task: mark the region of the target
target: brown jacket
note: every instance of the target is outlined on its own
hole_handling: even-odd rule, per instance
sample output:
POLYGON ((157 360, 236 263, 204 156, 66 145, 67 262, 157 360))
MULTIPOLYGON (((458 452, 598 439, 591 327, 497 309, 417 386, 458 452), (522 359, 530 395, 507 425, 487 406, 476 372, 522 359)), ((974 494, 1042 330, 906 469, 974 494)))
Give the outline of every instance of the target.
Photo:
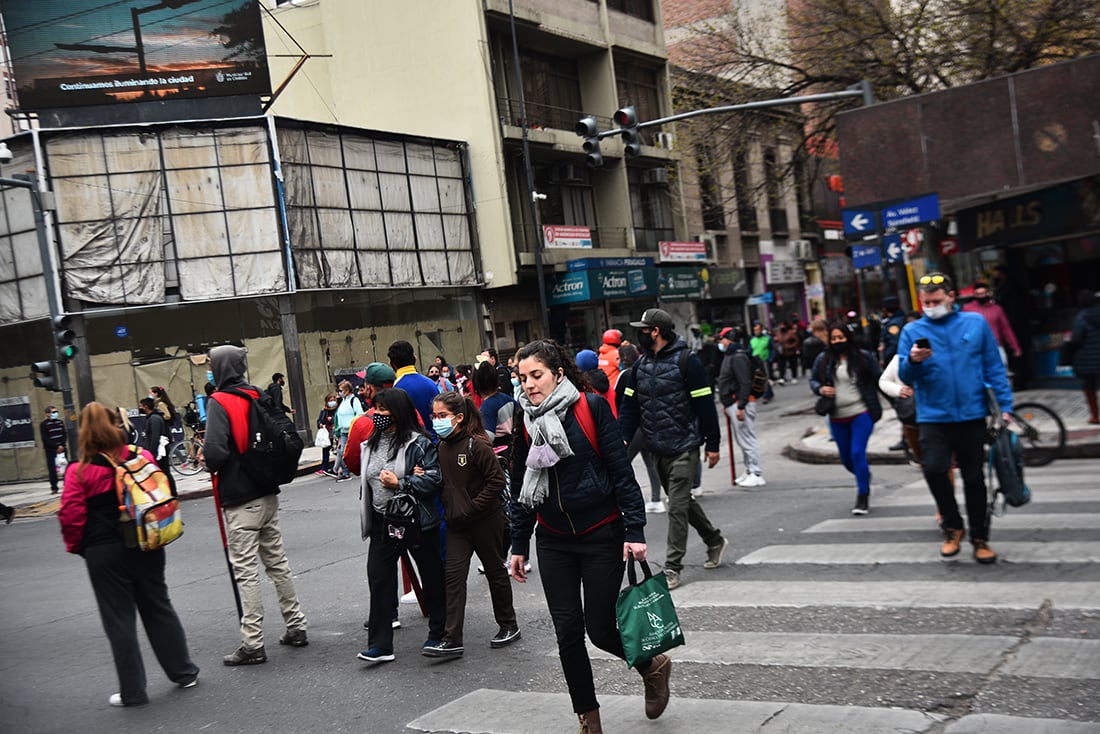
POLYGON ((443 480, 443 486, 440 498, 444 507, 444 517, 448 526, 458 528, 473 521, 502 511, 502 494, 505 487, 505 476, 489 441, 460 435, 440 440, 438 446, 439 464, 443 480))

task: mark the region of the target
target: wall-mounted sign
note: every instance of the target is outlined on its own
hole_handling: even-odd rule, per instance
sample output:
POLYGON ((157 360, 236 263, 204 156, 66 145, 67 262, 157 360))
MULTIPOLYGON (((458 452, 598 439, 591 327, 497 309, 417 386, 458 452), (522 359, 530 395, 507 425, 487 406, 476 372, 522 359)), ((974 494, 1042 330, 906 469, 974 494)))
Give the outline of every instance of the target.
POLYGON ((583 226, 573 226, 543 225, 544 243, 546 248, 583 248, 587 249, 592 247, 591 228, 583 226))
POLYGON ((801 262, 793 261, 787 261, 773 260, 766 263, 766 277, 768 285, 777 284, 802 283, 805 278, 805 271, 804 266, 801 262))
POLYGON ((658 245, 661 262, 703 262, 707 260, 706 242, 678 242, 660 241, 658 245))
POLYGON ((0 398, 0 449, 34 448, 35 444, 34 435, 34 426, 31 413, 29 396, 17 396, 19 397, 0 398))
POLYGON ((704 278, 703 268, 697 267, 662 267, 659 272, 658 279, 660 297, 665 298, 701 298, 705 296, 707 291, 707 278, 704 278))

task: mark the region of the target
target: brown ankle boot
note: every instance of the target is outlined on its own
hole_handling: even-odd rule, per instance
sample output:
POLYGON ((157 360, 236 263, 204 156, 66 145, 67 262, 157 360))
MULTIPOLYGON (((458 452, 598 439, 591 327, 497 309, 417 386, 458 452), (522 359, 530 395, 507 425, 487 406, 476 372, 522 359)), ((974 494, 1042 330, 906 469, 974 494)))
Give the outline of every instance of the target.
POLYGON ((601 722, 599 709, 598 708, 582 714, 578 714, 578 717, 580 726, 578 734, 603 734, 603 731, 601 722))
POLYGON ((965 530, 961 529, 942 528, 945 539, 941 549, 941 557, 948 558, 956 556, 960 551, 961 542, 965 534, 965 530))
POLYGON ((1100 403, 1098 403, 1098 398, 1095 392, 1086 390, 1085 393, 1090 415, 1088 422, 1090 424, 1096 424, 1100 423, 1100 403))
POLYGON ((668 704, 670 695, 669 683, 673 661, 666 655, 660 653, 652 661, 646 672, 642 674, 645 691, 645 712, 648 719, 656 719, 661 716, 668 704))

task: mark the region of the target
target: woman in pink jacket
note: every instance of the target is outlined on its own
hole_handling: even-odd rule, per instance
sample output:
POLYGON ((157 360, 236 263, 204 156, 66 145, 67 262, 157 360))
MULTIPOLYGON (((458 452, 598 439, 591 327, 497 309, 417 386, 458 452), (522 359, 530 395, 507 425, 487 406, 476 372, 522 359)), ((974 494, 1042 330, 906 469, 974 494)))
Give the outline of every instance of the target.
MULTIPOLYGON (((190 688, 197 684, 199 669, 191 660, 183 628, 169 598, 165 580, 165 550, 161 549, 146 552, 136 547, 128 547, 120 528, 114 468, 106 455, 121 463, 132 455, 112 409, 93 401, 82 409, 79 421, 80 462, 68 465, 58 517, 67 551, 82 556, 85 561, 105 632, 110 643, 121 690, 109 697, 112 706, 136 706, 148 703, 145 672, 136 629, 136 616, 140 615, 150 643, 168 678, 182 688, 190 688)), ((151 463, 155 459, 146 451, 138 449, 151 463)))

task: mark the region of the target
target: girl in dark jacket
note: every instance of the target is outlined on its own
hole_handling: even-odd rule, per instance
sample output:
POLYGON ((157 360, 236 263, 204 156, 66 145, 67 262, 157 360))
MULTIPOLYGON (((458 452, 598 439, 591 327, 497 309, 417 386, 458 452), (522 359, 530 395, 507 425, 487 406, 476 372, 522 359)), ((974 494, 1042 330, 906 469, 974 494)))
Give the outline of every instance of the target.
MULTIPOLYGON (((520 399, 525 427, 518 431, 511 472, 511 496, 513 500, 511 573, 518 582, 525 582, 530 536, 535 531, 543 589, 556 631, 559 655, 573 706, 580 719, 582 733, 595 734, 602 731, 591 666, 584 638, 585 630, 594 645, 620 658, 625 657, 616 624, 615 604, 622 581, 627 554, 644 561, 646 553, 644 500, 628 461, 622 438, 607 402, 597 396, 583 394, 584 382, 572 359, 560 345, 547 339, 526 345, 516 354, 524 393, 520 399), (576 415, 578 400, 585 400, 593 423, 595 446, 589 439, 576 415)), ((635 667, 644 678, 647 717, 658 718, 667 706, 671 660, 664 654, 637 663, 635 667)))
MULTIPOLYGON (((110 643, 121 691, 110 696, 109 703, 114 706, 136 706, 148 703, 145 672, 134 620, 139 614, 156 657, 170 680, 185 689, 197 684, 199 670, 190 657, 183 628, 169 598, 165 580, 165 550, 143 551, 136 547, 127 547, 120 529, 118 499, 115 487, 116 471, 105 454, 120 462, 128 459, 128 450, 114 411, 97 402, 91 402, 82 409, 79 420, 80 462, 68 465, 58 516, 67 551, 84 557, 103 626, 110 643)), ((148 461, 154 461, 152 454, 139 449, 148 461)))
POLYGON ((335 476, 330 465, 330 453, 337 438, 335 428, 335 416, 339 403, 336 395, 331 393, 325 396, 325 403, 318 416, 316 423, 316 428, 323 428, 327 431, 330 438, 330 445, 323 448, 322 453, 321 469, 315 472, 319 475, 331 474, 335 476))
POLYGON ((397 562, 406 550, 415 560, 422 584, 423 602, 429 615, 429 638, 424 646, 437 645, 442 638, 445 618, 443 570, 441 560, 441 540, 435 502, 441 487, 437 451, 419 426, 415 407, 405 390, 390 388, 376 392, 373 412, 366 418, 373 421, 374 429, 368 439, 362 443, 360 457, 360 514, 362 539, 370 541, 367 562, 367 573, 370 592, 368 649, 359 653, 358 658, 372 663, 394 661, 393 636, 394 601, 397 591, 397 562), (383 513, 389 501, 398 495, 412 495, 419 512, 419 538, 403 538, 400 529, 385 520, 383 513))
POLYGON ((867 444, 874 425, 881 417, 882 410, 877 395, 877 385, 881 370, 875 357, 868 351, 859 348, 858 338, 850 325, 835 321, 829 328, 829 349, 815 359, 810 382, 812 391, 820 396, 833 398, 833 407, 829 414, 829 425, 842 462, 846 469, 855 475, 857 482, 857 498, 851 514, 864 515, 869 512, 870 472, 867 456, 867 444))
POLYGON ((1098 408, 1097 387, 1100 380, 1100 305, 1097 305, 1095 292, 1085 290, 1078 294, 1078 304, 1081 308, 1075 317, 1070 341, 1076 350, 1072 361, 1075 375, 1081 380, 1089 411, 1088 424, 1100 424, 1100 408, 1098 408))
POLYGON ((501 500, 505 485, 504 473, 485 431, 480 412, 470 400, 453 391, 439 394, 432 403, 432 424, 439 439, 438 452, 443 484, 441 496, 447 528, 446 589, 446 627, 439 645, 423 648, 422 653, 429 657, 457 657, 463 654, 463 632, 470 559, 476 551, 487 579, 495 618, 500 630, 490 641, 491 648, 502 648, 520 638, 513 602, 511 584, 504 566, 504 557, 500 541, 504 530, 505 518, 501 500))

